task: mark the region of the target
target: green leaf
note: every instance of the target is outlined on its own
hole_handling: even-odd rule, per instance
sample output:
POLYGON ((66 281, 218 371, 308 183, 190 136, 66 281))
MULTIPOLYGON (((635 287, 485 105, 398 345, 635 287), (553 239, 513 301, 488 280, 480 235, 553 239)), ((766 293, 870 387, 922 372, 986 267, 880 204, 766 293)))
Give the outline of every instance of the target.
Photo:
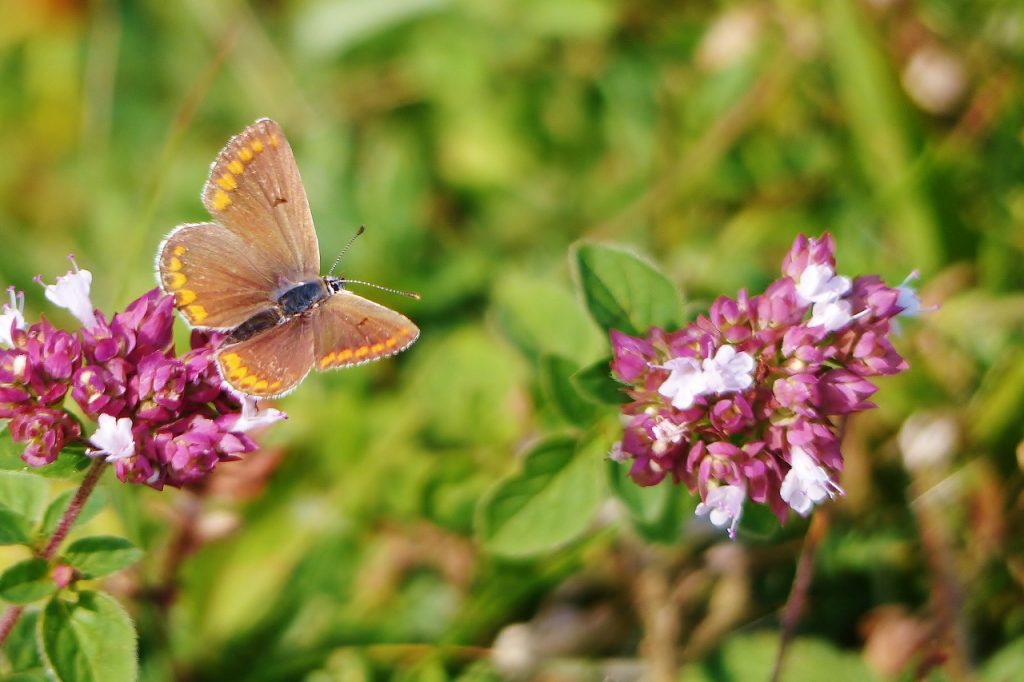
POLYGON ((86 591, 79 593, 77 603, 53 598, 46 607, 39 622, 38 634, 47 666, 55 678, 62 682, 118 682, 135 680, 137 676, 136 634, 132 622, 118 602, 104 593, 86 591))
POLYGON ((653 486, 639 486, 628 476, 629 464, 608 460, 607 469, 610 489, 628 511, 635 530, 642 537, 651 542, 672 543, 677 542, 681 535, 683 526, 693 515, 697 500, 685 487, 667 480, 653 486))
POLYGON ((32 467, 26 464, 20 457, 24 447, 20 444, 13 443, 7 438, 0 438, 3 447, 0 447, 0 473, 13 472, 46 478, 72 479, 77 478, 79 473, 89 466, 92 460, 79 448, 66 447, 53 463, 40 467, 32 467))
POLYGON ((605 358, 583 368, 578 371, 569 378, 581 395, 596 403, 611 405, 619 405, 629 402, 629 397, 622 391, 623 385, 614 379, 611 374, 610 358, 605 358))
POLYGON ((623 250, 596 244, 582 244, 577 247, 574 254, 578 275, 578 282, 586 305, 593 319, 605 330, 616 329, 631 335, 643 335, 652 326, 671 328, 681 325, 683 310, 682 297, 674 285, 659 271, 633 254, 623 250))
POLYGON ((42 668, 33 669, 19 672, 3 678, 5 682, 50 682, 50 679, 42 668))
POLYGON ((91 536, 78 539, 70 545, 64 553, 64 559, 87 578, 98 578, 120 570, 138 561, 144 553, 125 538, 110 536, 91 536))
POLYGON ((25 517, 18 513, 0 505, 0 545, 30 544, 31 540, 31 524, 25 517))
MULTIPOLYGON (((3 654, 9 666, 10 671, 18 673, 34 671, 41 668, 42 662, 38 651, 35 634, 40 609, 32 607, 24 610, 20 618, 14 626, 3 646, 3 654)), ((12 678, 3 678, 7 681, 12 678)))
POLYGON ((546 398, 554 405, 563 418, 571 424, 586 427, 593 419, 597 409, 594 403, 583 398, 569 379, 578 369, 577 365, 570 360, 560 356, 549 354, 542 356, 540 363, 540 378, 541 386, 546 398))
MULTIPOLYGON (((716 653, 705 661, 690 663, 683 668, 678 679, 696 682, 710 682, 714 680, 753 680, 765 678, 765 671, 771 669, 778 651, 779 641, 777 634, 765 632, 752 634, 739 634, 727 638, 716 653)), ((808 637, 794 639, 790 645, 783 663, 781 679, 791 682, 816 682, 823 679, 823 671, 828 671, 827 679, 839 682, 869 682, 880 679, 872 673, 858 654, 841 650, 826 641, 808 637)))
POLYGON ((603 497, 601 471, 604 449, 598 438, 588 438, 579 445, 575 439, 567 437, 552 437, 537 445, 524 457, 520 469, 499 482, 482 501, 478 510, 477 525, 478 535, 488 550, 497 554, 512 557, 526 557, 550 551, 580 536, 587 528, 603 497))
POLYGON ((554 353, 564 356, 589 360, 601 351, 605 341, 593 326, 574 295, 561 281, 552 282, 523 274, 510 274, 499 278, 494 287, 494 307, 496 319, 506 337, 525 355, 535 359, 544 353, 554 353))
POLYGON ((33 558, 22 561, 11 566, 0 576, 0 598, 15 604, 27 604, 43 598, 55 592, 57 588, 50 576, 49 565, 44 559, 33 558))
POLYGON ((7 471, 0 471, 0 505, 32 521, 39 519, 45 505, 48 485, 45 480, 29 474, 7 471))
MULTIPOLYGON (((41 535, 48 536, 52 534, 78 489, 72 489, 63 492, 51 501, 44 514, 40 531, 41 535)), ((87 499, 81 510, 75 523, 76 527, 84 524, 93 518, 101 511, 107 502, 106 495, 102 489, 96 488, 87 499)))

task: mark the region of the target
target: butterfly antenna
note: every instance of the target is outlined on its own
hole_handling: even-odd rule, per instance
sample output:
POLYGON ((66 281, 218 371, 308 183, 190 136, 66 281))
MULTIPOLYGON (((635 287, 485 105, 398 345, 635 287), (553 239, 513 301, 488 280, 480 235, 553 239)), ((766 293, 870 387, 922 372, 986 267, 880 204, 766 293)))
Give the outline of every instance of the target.
POLYGON ((408 297, 419 301, 421 298, 420 294, 416 292, 401 290, 383 286, 369 282, 344 278, 343 281, 345 285, 352 284, 358 284, 368 286, 383 291, 408 297))
POLYGON ((335 270, 344 256, 350 248, 357 238, 365 232, 365 225, 361 225, 342 250, 337 256, 330 269, 328 275, 332 275, 335 270))

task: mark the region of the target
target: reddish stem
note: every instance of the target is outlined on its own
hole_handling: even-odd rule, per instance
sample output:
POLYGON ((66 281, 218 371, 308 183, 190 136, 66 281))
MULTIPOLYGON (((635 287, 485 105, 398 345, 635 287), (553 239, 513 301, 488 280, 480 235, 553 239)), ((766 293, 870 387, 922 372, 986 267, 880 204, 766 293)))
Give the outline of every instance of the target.
POLYGON ((97 485, 105 468, 106 462, 103 458, 97 458, 93 462, 87 472, 85 477, 62 516, 58 525, 40 556, 47 561, 52 559, 60 545, 66 537, 83 508, 85 503, 97 485))
MULTIPOLYGON (((97 458, 91 465, 79 488, 61 517, 57 527, 42 551, 38 555, 41 559, 51 560, 71 529, 81 512, 88 498, 94 490, 101 477, 106 465, 105 459, 97 458)), ((9 606, 0 617, 0 646, 2 646, 24 611, 24 606, 9 606)))
POLYGON ((812 582, 814 561, 819 547, 827 532, 830 523, 828 507, 821 507, 814 512, 798 562, 790 594, 782 614, 779 646, 769 682, 779 682, 785 654, 792 639, 806 603, 808 593, 812 582))

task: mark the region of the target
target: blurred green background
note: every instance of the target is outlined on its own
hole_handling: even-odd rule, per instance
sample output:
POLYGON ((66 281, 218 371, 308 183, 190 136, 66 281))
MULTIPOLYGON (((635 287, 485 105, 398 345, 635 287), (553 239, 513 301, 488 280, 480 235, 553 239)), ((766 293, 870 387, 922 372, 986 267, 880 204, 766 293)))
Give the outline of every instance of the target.
POLYGON ((120 529, 148 552, 144 562, 107 583, 138 622, 143 680, 499 679, 500 675, 552 680, 766 680, 806 523, 796 518, 779 535, 736 542, 687 530, 673 543, 643 542, 624 522, 621 506, 604 504, 585 537, 557 551, 515 561, 489 554, 473 534, 476 504, 539 435, 569 427, 539 377, 540 358, 552 351, 583 365, 607 355, 607 343, 576 300, 567 252, 576 240, 625 244, 660 264, 697 311, 715 296, 768 284, 795 234, 834 233, 841 273, 878 273, 893 285, 920 268, 925 301, 943 308, 907 325, 897 342, 913 369, 881 386, 878 410, 854 418, 846 433, 844 487, 818 554, 811 593, 783 679, 914 679, 1016 679, 1024 665, 1024 557, 1021 536, 1024 388, 1024 5, 1014 0, 732 3, 580 0, 139 0, 4 0, 0 2, 0 280, 27 289, 30 313, 70 321, 47 305, 31 276, 62 274, 69 251, 94 274, 94 303, 111 313, 154 285, 152 262, 158 241, 176 224, 206 218, 198 197, 209 163, 228 138, 262 115, 280 121, 296 153, 318 227, 323 261, 330 261, 361 223, 369 228, 340 268, 348 276, 423 293, 420 302, 371 293, 416 320, 422 339, 400 358, 313 378, 279 404, 291 417, 264 435, 265 450, 242 463, 223 465, 205 489, 185 492, 104 485, 116 509, 91 522, 120 529))

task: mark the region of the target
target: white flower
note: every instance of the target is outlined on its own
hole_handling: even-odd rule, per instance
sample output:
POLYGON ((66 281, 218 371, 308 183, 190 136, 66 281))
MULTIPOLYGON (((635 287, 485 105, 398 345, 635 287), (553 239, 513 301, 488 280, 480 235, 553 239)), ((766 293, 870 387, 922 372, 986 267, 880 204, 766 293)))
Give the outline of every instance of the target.
POLYGON ((128 418, 117 419, 112 415, 100 414, 98 418, 99 427, 89 441, 98 449, 92 454, 106 454, 106 461, 112 462, 129 457, 135 454, 135 443, 132 431, 132 421, 128 418))
POLYGON ((924 307, 921 304, 921 300, 917 294, 915 288, 909 285, 910 282, 919 278, 919 272, 915 270, 911 272, 897 288, 898 296, 896 304, 902 310, 897 314, 901 316, 912 317, 916 316, 923 312, 930 312, 935 310, 939 307, 935 305, 924 307))
POLYGON ((621 441, 620 441, 613 444, 608 454, 609 459, 619 463, 623 463, 629 459, 630 455, 623 450, 621 441))
POLYGON ((9 346, 13 346, 13 333, 14 329, 24 329, 26 325, 23 313, 24 307, 24 292, 17 292, 13 286, 8 288, 11 303, 3 305, 2 312, 0 312, 0 343, 9 346))
POLYGON ((73 257, 69 257, 75 270, 58 277, 55 284, 47 285, 43 283, 41 277, 37 276, 36 280, 44 287, 46 298, 56 305, 67 309, 82 323, 85 328, 90 328, 96 325, 95 311, 90 298, 90 290, 92 278, 91 271, 79 269, 73 257))
POLYGON ((844 300, 815 303, 812 309, 812 316, 807 323, 807 327, 824 327, 827 332, 835 331, 844 327, 853 319, 850 304, 844 300))
POLYGON ((753 370, 756 364, 752 356, 745 352, 737 352, 734 346, 726 344, 719 348, 714 357, 703 361, 703 378, 708 391, 718 394, 746 389, 753 384, 753 370))
POLYGON ((852 285, 849 278, 836 275, 830 266, 822 264, 808 265, 801 274, 796 286, 797 297, 802 304, 829 302, 837 300, 849 291, 852 285))
POLYGON ((844 494, 844 492, 815 461, 807 452, 798 446, 791 449, 791 468, 783 480, 780 490, 780 496, 786 502, 800 515, 805 516, 818 504, 828 498, 832 498, 837 494, 844 494))
POLYGON ((686 409, 692 406, 697 396, 707 392, 707 388, 700 365, 697 360, 688 357, 672 358, 659 368, 670 370, 670 375, 661 385, 658 390, 659 394, 671 400, 672 406, 678 409, 686 409))
POLYGON ((686 431, 686 424, 676 424, 664 418, 659 418, 652 427, 652 431, 656 441, 652 444, 652 451, 656 454, 662 454, 667 450, 669 446, 680 442, 686 431))
POLYGON ((280 420, 287 419, 287 414, 279 410, 272 408, 265 409, 261 412, 257 410, 257 399, 246 395, 242 397, 242 409, 241 414, 231 430, 235 432, 245 432, 263 426, 271 424, 280 420))
POLYGON ((746 496, 744 488, 732 485, 717 486, 709 490, 704 501, 698 504, 695 510, 697 516, 707 515, 712 524, 720 528, 728 526, 728 531, 730 538, 734 538, 736 528, 739 522, 743 504, 746 496))

